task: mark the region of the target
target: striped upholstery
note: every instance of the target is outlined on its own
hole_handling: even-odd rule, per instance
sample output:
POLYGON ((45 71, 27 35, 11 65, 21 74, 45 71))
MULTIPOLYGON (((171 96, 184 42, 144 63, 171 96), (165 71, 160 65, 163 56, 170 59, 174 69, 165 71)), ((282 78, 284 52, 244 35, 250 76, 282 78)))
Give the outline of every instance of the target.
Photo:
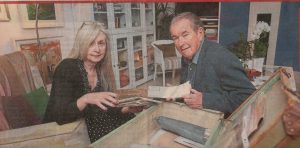
POLYGON ((156 79, 157 71, 157 66, 160 66, 163 74, 163 86, 165 86, 165 71, 168 70, 172 70, 172 78, 176 77, 175 76, 176 69, 180 69, 181 67, 181 56, 176 49, 174 45, 173 46, 169 46, 173 44, 174 44, 173 40, 159 40, 152 42, 151 45, 154 49, 154 62, 155 66, 154 71, 154 80, 156 79), (164 56, 164 54, 160 48, 164 48, 164 52, 166 50, 168 50, 169 53, 171 51, 176 54, 174 55, 164 56))
POLYGON ((176 56, 177 57, 168 57, 164 58, 165 65, 165 69, 168 70, 178 69, 181 68, 181 58, 176 56))

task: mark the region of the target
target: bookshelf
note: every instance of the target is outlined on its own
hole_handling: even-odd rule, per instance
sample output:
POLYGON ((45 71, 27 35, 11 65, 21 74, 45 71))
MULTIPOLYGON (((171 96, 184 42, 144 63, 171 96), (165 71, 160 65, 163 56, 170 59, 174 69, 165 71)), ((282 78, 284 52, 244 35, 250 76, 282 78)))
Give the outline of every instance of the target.
POLYGON ((209 40, 213 40, 217 42, 218 42, 218 38, 219 26, 219 17, 217 16, 200 16, 199 19, 203 22, 205 30, 206 36, 209 40))
POLYGON ((118 89, 133 88, 146 82, 149 80, 153 79, 154 69, 154 63, 153 65, 154 57, 153 50, 150 44, 155 40, 155 10, 154 3, 93 3, 93 10, 94 20, 103 23, 107 26, 107 31, 110 37, 110 47, 112 54, 112 60, 113 68, 116 80, 116 85, 118 89))

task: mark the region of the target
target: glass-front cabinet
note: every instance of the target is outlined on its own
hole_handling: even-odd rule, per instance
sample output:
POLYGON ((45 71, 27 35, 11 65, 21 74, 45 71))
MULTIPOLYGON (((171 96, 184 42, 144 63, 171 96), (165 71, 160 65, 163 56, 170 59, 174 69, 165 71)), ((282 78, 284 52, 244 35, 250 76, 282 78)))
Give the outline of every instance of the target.
POLYGON ((142 4, 138 3, 131 3, 131 9, 132 21, 131 21, 132 23, 132 27, 141 27, 141 7, 140 5, 142 4))
POLYGON ((154 50, 152 46, 151 45, 151 44, 154 40, 154 34, 152 33, 150 33, 146 35, 146 42, 147 58, 147 69, 148 77, 151 77, 152 79, 154 72, 154 50))
POLYGON ((116 44, 114 44, 118 46, 115 47, 117 56, 117 63, 113 65, 115 65, 115 69, 118 69, 119 77, 119 81, 117 78, 120 87, 125 87, 130 85, 129 76, 130 76, 129 72, 129 67, 128 46, 127 39, 126 37, 116 38, 116 44))
POLYGON ((133 57, 134 61, 135 81, 138 81, 144 78, 143 61, 144 57, 145 57, 143 53, 142 44, 142 35, 136 35, 134 36, 133 37, 133 51, 134 59, 133 57))
POLYGON ((108 22, 107 8, 106 3, 97 3, 93 5, 94 19, 96 21, 100 22, 104 24, 107 30, 108 22))
POLYGON ((146 3, 145 6, 145 18, 146 22, 145 22, 146 24, 144 25, 149 26, 153 26, 154 24, 154 18, 153 20, 154 16, 154 13, 155 15, 154 10, 154 4, 148 3, 146 3))
POLYGON ((115 3, 113 4, 114 20, 115 28, 125 28, 127 26, 126 21, 127 20, 126 13, 126 5, 123 3, 115 3))
POLYGON ((154 3, 93 3, 93 10, 94 20, 102 23, 106 26, 108 33, 110 37, 110 47, 112 54, 112 60, 116 83, 117 88, 133 88, 144 83, 149 80, 153 79, 154 67, 154 56, 153 49, 150 44, 155 40, 155 32, 154 3))

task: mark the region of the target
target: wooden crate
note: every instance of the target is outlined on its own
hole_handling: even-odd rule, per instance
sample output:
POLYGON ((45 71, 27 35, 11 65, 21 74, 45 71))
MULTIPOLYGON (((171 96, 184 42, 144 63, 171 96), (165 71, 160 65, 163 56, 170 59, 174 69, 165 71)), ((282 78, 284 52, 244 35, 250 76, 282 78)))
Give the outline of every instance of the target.
MULTIPOLYGON (((181 105, 173 103, 163 103, 158 106, 154 106, 141 113, 137 115, 137 117, 123 125, 117 129, 88 146, 91 147, 119 148, 129 148, 133 144, 138 144, 145 145, 150 144, 151 139, 160 129, 159 125, 154 121, 156 117, 160 116, 164 116, 175 119, 180 120, 197 125, 209 129, 211 134, 210 136, 213 137, 213 135, 223 117, 222 113, 216 111, 196 109, 192 109, 186 106, 181 105)), ((173 148, 174 147, 180 147, 180 144, 175 143, 172 139, 173 138, 171 135, 171 139, 164 139, 167 141, 160 141, 160 146, 173 148)), ((209 138, 207 142, 209 142, 209 138)))
POLYGON ((16 129, 9 130, 0 132, 0 148, 9 148, 16 147, 29 148, 52 147, 62 147, 79 148, 86 147, 90 143, 85 124, 84 120, 62 125, 59 125, 54 122, 50 123, 37 125, 16 129))
POLYGON ((290 88, 295 86, 295 81, 293 75, 293 70, 290 68, 283 68, 278 70, 271 76, 269 80, 265 83, 255 92, 227 119, 222 123, 220 134, 216 139, 213 139, 217 144, 211 146, 217 147, 219 146, 226 147, 252 147, 259 148, 274 147, 278 147, 279 145, 287 136, 284 130, 282 119, 282 115, 286 106, 287 106, 288 99, 284 92, 282 88, 285 85, 281 79, 281 75, 284 69, 291 75, 291 77, 288 84, 290 88), (249 129, 255 129, 254 131, 249 129))

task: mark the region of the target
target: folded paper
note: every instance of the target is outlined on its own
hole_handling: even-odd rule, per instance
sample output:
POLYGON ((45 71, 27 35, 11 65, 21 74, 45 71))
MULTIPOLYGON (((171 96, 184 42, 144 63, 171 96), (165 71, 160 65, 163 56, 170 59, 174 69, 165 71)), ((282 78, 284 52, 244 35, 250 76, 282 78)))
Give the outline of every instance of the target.
POLYGON ((191 86, 190 82, 188 80, 186 83, 176 86, 167 87, 157 86, 149 86, 148 89, 148 97, 155 98, 180 98, 185 95, 190 94, 191 86))

